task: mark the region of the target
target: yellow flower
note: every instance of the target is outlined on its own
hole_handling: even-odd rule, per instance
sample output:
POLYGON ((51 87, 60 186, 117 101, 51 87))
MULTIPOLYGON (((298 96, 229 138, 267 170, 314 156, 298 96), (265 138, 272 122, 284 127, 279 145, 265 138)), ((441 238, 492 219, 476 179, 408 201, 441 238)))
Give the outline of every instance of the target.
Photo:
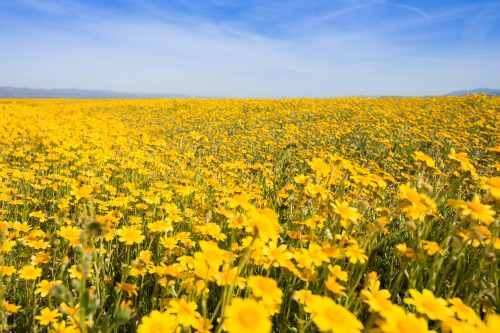
POLYGON ((421 240, 421 243, 425 244, 424 246, 424 250, 426 250, 428 255, 432 255, 431 256, 437 253, 441 254, 439 255, 444 255, 445 251, 442 249, 440 247, 436 242, 427 241, 425 240, 421 240))
POLYGON ((332 277, 341 281, 348 281, 348 274, 346 271, 342 271, 341 267, 338 265, 333 266, 333 267, 330 265, 328 265, 328 267, 330 274, 332 277))
POLYGON ((411 156, 416 160, 425 162, 427 166, 431 168, 435 168, 435 164, 434 160, 430 157, 426 155, 423 152, 417 151, 411 156))
POLYGON ((325 283, 326 288, 336 295, 341 295, 346 297, 347 296, 343 290, 345 290, 345 287, 344 287, 338 283, 334 277, 330 276, 325 283))
POLYGON ((287 250, 287 245, 283 244, 278 246, 273 242, 269 242, 267 246, 263 246, 262 250, 267 259, 272 262, 275 267, 281 266, 285 266, 290 260, 294 254, 287 250))
POLYGON ((240 207, 244 210, 249 210, 253 208, 253 206, 248 202, 248 198, 245 193, 241 193, 243 194, 238 194, 233 197, 228 204, 229 208, 235 208, 240 207))
POLYGON ((406 200, 410 203, 414 205, 417 205, 421 203, 421 195, 418 193, 416 188, 412 188, 409 184, 404 184, 399 187, 400 192, 402 192, 398 196, 400 200, 406 200))
POLYGON ((482 188, 490 191, 490 194, 495 198, 499 200, 500 200, 500 177, 495 177, 489 178, 483 177, 480 183, 482 188))
POLYGON ((152 232, 159 232, 157 233, 172 231, 173 229, 172 224, 170 221, 162 220, 163 221, 158 221, 150 223, 147 224, 148 229, 152 232))
POLYGON ((194 302, 187 302, 183 299, 178 300, 174 299, 169 302, 169 309, 166 311, 176 315, 176 319, 179 324, 183 326, 196 326, 201 316, 196 310, 198 305, 194 302))
POLYGON ((436 206, 435 202, 424 194, 419 194, 416 188, 412 188, 409 184, 404 184, 399 187, 400 193, 398 197, 400 201, 407 204, 400 211, 405 212, 407 217, 413 219, 423 219, 428 212, 436 212, 436 206))
MULTIPOLYGON (((75 279, 80 279, 84 276, 83 275, 78 269, 76 265, 72 265, 68 270, 68 271, 70 274, 70 278, 75 279)), ((89 275, 90 277, 93 271, 94 273, 94 271, 91 267, 89 270, 89 275)))
POLYGON ((43 270, 32 265, 28 266, 25 266, 18 272, 21 279, 28 280, 35 280, 39 277, 41 276, 42 271, 43 270))
POLYGON ((368 290, 362 290, 361 293, 363 297, 363 302, 369 305, 371 311, 380 312, 385 312, 390 313, 390 310, 394 307, 390 300, 391 295, 389 291, 385 289, 380 289, 380 281, 376 280, 371 280, 368 286, 368 290))
POLYGON ((80 331, 72 325, 68 327, 65 321, 60 322, 62 323, 53 322, 53 329, 49 329, 48 332, 49 333, 76 333, 80 331))
POLYGON ((397 306, 392 306, 389 312, 382 313, 382 316, 385 317, 385 321, 379 324, 381 332, 388 333, 425 333, 430 332, 436 333, 433 331, 429 331, 427 321, 423 318, 418 318, 412 313, 407 314, 404 310, 397 306))
POLYGON ((210 267, 214 268, 218 268, 224 262, 225 256, 226 251, 223 250, 218 247, 217 243, 209 241, 199 241, 199 245, 202 251, 200 252, 196 252, 194 256, 197 259, 201 260, 205 260, 210 267))
POLYGON ((260 276, 252 276, 248 279, 247 283, 250 288, 252 288, 252 293, 257 297, 264 299, 268 299, 272 301, 280 304, 282 300, 283 293, 281 289, 277 286, 277 282, 271 278, 260 276))
POLYGON ((57 235, 65 239, 70 242, 71 245, 73 245, 81 243, 80 240, 80 234, 83 231, 73 226, 63 226, 57 231, 57 235))
POLYGON ((35 290, 35 294, 40 294, 41 297, 46 297, 49 293, 52 286, 58 284, 62 284, 62 281, 59 280, 50 282, 44 279, 39 283, 37 285, 38 289, 35 290))
POLYGON ((356 316, 343 307, 335 303, 331 298, 327 297, 312 295, 311 300, 306 306, 305 311, 311 313, 313 322, 316 324, 321 331, 330 331, 334 333, 360 333, 364 326, 356 317, 356 316))
POLYGON ((175 316, 168 313, 162 313, 155 310, 149 316, 143 316, 141 323, 138 327, 137 333, 166 333, 175 332, 177 325, 175 316))
POLYGON ((497 213, 489 208, 492 206, 488 205, 484 205, 481 203, 478 195, 475 195, 471 202, 467 202, 467 206, 462 209, 462 215, 466 216, 470 216, 471 219, 475 220, 479 220, 488 225, 490 225, 495 219, 493 216, 497 213))
POLYGON ((395 246, 397 253, 403 255, 408 258, 415 258, 416 256, 416 254, 414 250, 410 248, 409 249, 405 243, 400 243, 402 244, 398 244, 395 246))
POLYGON ((120 236, 119 241, 121 242, 125 242, 126 245, 132 245, 135 243, 140 244, 145 238, 145 236, 143 236, 141 231, 133 228, 124 227, 120 229, 115 232, 120 236))
POLYGON ((136 290, 137 290, 137 286, 133 285, 134 284, 127 283, 119 284, 121 283, 116 283, 118 287, 118 288, 127 293, 129 297, 132 297, 132 293, 137 296, 138 294, 136 290))
POLYGON ((41 211, 37 211, 30 213, 29 216, 32 217, 39 219, 40 222, 45 222, 46 220, 45 214, 41 211))
POLYGON ((311 242, 308 249, 303 248, 299 251, 297 251, 295 255, 295 259, 297 262, 297 266, 301 268, 310 269, 313 265, 319 267, 325 262, 330 262, 329 258, 323 251, 322 247, 315 243, 311 242))
POLYGON ((467 321, 468 323, 473 324, 474 324, 480 321, 479 317, 477 315, 474 310, 465 304, 463 302, 460 298, 456 297, 448 300, 450 304, 453 304, 450 307, 451 310, 456 313, 457 317, 461 320, 467 321))
POLYGON ((330 166, 323 161, 322 159, 318 158, 313 158, 312 161, 307 161, 307 162, 313 171, 314 170, 316 173, 316 177, 319 178, 328 176, 330 174, 331 170, 330 166))
POLYGON ((493 314, 488 314, 486 318, 485 323, 479 323, 479 332, 482 333, 488 333, 497 332, 499 327, 500 327, 500 315, 492 313, 493 314))
POLYGON ((231 305, 227 307, 225 314, 227 319, 223 328, 230 333, 254 333, 256 332, 263 333, 271 332, 272 324, 265 307, 256 301, 251 299, 234 298, 231 305))
POLYGON ((299 175, 294 177, 294 181, 299 184, 304 185, 306 185, 309 178, 308 176, 301 174, 299 175))
POLYGON ((317 297, 316 296, 312 294, 311 290, 295 290, 292 297, 300 304, 303 305, 307 304, 311 302, 313 297, 317 297))
POLYGON ((351 221, 351 222, 355 223, 360 219, 363 217, 357 212, 357 209, 350 207, 349 207, 348 203, 344 201, 344 202, 341 203, 340 201, 336 200, 334 205, 333 203, 332 206, 334 210, 342 219, 346 219, 351 221))
POLYGON ((46 249, 51 246, 47 243, 41 240, 35 240, 31 241, 26 241, 26 245, 30 247, 38 250, 41 249, 46 249))
POLYGON ((93 188, 87 185, 83 185, 83 186, 79 188, 76 186, 72 186, 72 188, 71 195, 75 196, 76 199, 79 200, 83 198, 86 198, 91 196, 93 191, 93 188))
POLYGON ((22 311, 22 306, 18 306, 14 304, 10 303, 7 301, 6 300, 4 305, 5 311, 12 313, 18 313, 16 312, 22 311))
POLYGON ((139 257, 138 259, 143 262, 143 263, 147 265, 151 263, 151 260, 152 252, 148 250, 144 250, 140 252, 139 257))
POLYGON ((75 308, 71 307, 67 304, 64 301, 60 306, 63 311, 63 313, 68 313, 73 315, 76 314, 79 309, 79 304, 76 305, 75 308))
POLYGON ((248 214, 249 218, 248 222, 249 226, 257 229, 259 238, 265 243, 271 240, 276 243, 280 232, 282 232, 282 229, 278 222, 278 214, 270 208, 265 208, 263 209, 252 209, 248 214))
POLYGON ((6 241, 1 244, 1 249, 2 251, 7 253, 11 251, 13 247, 17 244, 16 241, 7 239, 6 241))
POLYGON ((16 271, 15 267, 13 266, 0 266, 0 271, 3 277, 4 276, 12 276, 16 271))
POLYGON ((38 316, 33 317, 41 322, 40 323, 40 324, 45 326, 46 325, 57 322, 56 318, 62 315, 57 309, 51 311, 49 308, 45 308, 41 310, 41 314, 38 316))
POLYGON ((42 263, 48 263, 50 259, 50 256, 43 252, 39 252, 34 256, 31 257, 32 265, 36 265, 42 263))
POLYGON ((365 263, 368 258, 365 254, 365 250, 364 250, 360 248, 356 245, 352 245, 347 248, 345 253, 351 263, 355 264, 359 261, 361 264, 365 263))
POLYGON ((448 305, 447 301, 441 298, 436 298, 433 293, 429 290, 425 289, 421 293, 416 290, 411 289, 409 291, 412 297, 413 298, 405 298, 404 302, 411 305, 414 305, 416 309, 419 313, 427 315, 428 318, 432 320, 443 320, 454 314, 447 306, 448 305))

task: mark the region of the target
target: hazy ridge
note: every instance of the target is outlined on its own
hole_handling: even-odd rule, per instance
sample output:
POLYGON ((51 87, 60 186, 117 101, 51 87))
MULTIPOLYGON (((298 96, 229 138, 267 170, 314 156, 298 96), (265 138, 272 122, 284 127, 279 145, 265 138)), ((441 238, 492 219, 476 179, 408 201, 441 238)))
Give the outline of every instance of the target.
MULTIPOLYGON (((98 90, 76 89, 39 89, 20 87, 15 87, 5 86, 0 88, 0 98, 60 98, 83 99, 140 99, 163 98, 188 98, 193 97, 206 98, 209 96, 196 96, 187 94, 171 93, 144 93, 136 92, 132 93, 128 92, 118 92, 110 90, 98 90)), ((454 91, 444 95, 447 96, 460 96, 468 93, 492 95, 500 95, 500 89, 480 88, 478 89, 454 91)))

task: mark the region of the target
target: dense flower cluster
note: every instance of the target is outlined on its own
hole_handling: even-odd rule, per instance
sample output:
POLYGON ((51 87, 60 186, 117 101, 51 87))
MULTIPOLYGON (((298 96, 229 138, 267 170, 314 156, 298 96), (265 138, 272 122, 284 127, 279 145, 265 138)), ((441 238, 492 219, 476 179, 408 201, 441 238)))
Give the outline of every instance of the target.
POLYGON ((495 332, 500 326, 499 264, 500 244, 500 98, 472 95, 466 97, 297 99, 261 100, 248 99, 94 100, 0 100, 0 324, 2 330, 64 332, 105 332, 118 331, 159 332, 269 332, 273 331, 378 332, 495 332))

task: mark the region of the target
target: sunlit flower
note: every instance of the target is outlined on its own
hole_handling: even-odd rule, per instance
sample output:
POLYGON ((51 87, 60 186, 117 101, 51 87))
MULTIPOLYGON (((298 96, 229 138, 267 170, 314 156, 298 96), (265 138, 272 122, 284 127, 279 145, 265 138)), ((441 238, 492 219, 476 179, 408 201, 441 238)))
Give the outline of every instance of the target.
POLYGON ((242 194, 238 194, 233 197, 228 204, 229 208, 235 208, 240 207, 245 210, 249 210, 253 208, 253 206, 248 202, 248 198, 243 192, 242 194))
POLYGON ((51 287, 57 284, 62 284, 62 281, 60 280, 54 281, 50 281, 50 282, 44 279, 39 283, 37 285, 38 289, 35 290, 35 294, 40 294, 41 297, 45 297, 49 294, 51 287))
POLYGON ((38 252, 37 254, 31 257, 31 261, 32 265, 36 265, 41 264, 48 263, 50 259, 50 256, 47 254, 43 252, 38 252))
POLYGON ((44 326, 49 324, 57 322, 57 318, 61 316, 62 314, 56 309, 51 311, 49 308, 44 308, 43 310, 42 308, 40 315, 33 317, 36 319, 41 323, 39 324, 44 326))
POLYGON ((314 170, 316 173, 316 177, 321 178, 321 177, 325 177, 329 175, 331 170, 330 166, 323 161, 322 159, 318 158, 314 158, 310 161, 307 161, 307 162, 313 171, 314 170))
POLYGON ((365 250, 362 249, 355 245, 354 245, 347 247, 345 254, 349 259, 351 263, 355 264, 359 261, 362 264, 366 262, 367 259, 368 261, 368 257, 365 253, 365 250))
POLYGON ((7 253, 11 251, 13 247, 17 245, 16 241, 7 239, 1 245, 1 249, 2 251, 7 253))
POLYGON ((93 188, 92 187, 87 185, 84 185, 78 188, 77 186, 72 186, 72 189, 71 194, 78 200, 85 198, 91 197, 91 196, 93 192, 93 188))
POLYGON ((32 266, 25 266, 18 272, 21 279, 28 280, 35 280, 39 277, 41 276, 42 270, 42 269, 36 267, 31 265, 32 266))
POLYGON ((329 273, 330 271, 330 276, 341 281, 345 281, 345 283, 348 279, 348 274, 346 271, 342 271, 341 267, 338 265, 333 266, 329 265, 328 264, 329 273))
POLYGON ((22 311, 22 306, 18 306, 14 304, 10 303, 7 301, 5 301, 4 306, 5 311, 12 313, 16 313, 20 311, 22 311))
POLYGON ((283 294, 282 290, 278 287, 276 282, 274 279, 266 277, 254 275, 249 278, 247 282, 249 287, 252 288, 252 293, 257 297, 264 299, 268 299, 274 302, 281 303, 281 301, 283 294))
POLYGON ((187 302, 183 299, 178 300, 174 299, 169 302, 169 309, 166 311, 176 315, 176 319, 179 324, 183 326, 196 326, 201 316, 196 310, 198 305, 194 302, 187 302))
POLYGON ((151 312, 150 316, 146 316, 142 317, 141 323, 138 327, 137 332, 140 333, 164 333, 175 332, 177 325, 176 321, 175 316, 168 313, 163 313, 155 310, 151 312))
POLYGON ((440 298, 436 298, 433 293, 429 290, 425 289, 421 293, 413 289, 408 290, 413 298, 405 298, 404 302, 411 305, 414 305, 416 309, 419 313, 427 315, 429 319, 436 320, 442 320, 454 314, 447 306, 448 304, 444 299, 440 298))
POLYGON ((263 209, 252 209, 248 214, 249 218, 248 222, 251 227, 255 227, 257 229, 259 238, 264 242, 268 242, 269 240, 276 241, 282 229, 278 222, 278 214, 268 207, 263 209))
POLYGON ((347 296, 343 290, 345 290, 345 287, 339 284, 336 280, 336 279, 330 276, 325 282, 325 284, 326 288, 332 292, 333 294, 338 295, 347 296))
POLYGON ((313 296, 304 311, 311 313, 313 315, 312 319, 321 331, 330 331, 334 333, 357 333, 362 331, 363 325, 353 314, 343 307, 337 304, 329 297, 313 296))
MULTIPOLYGON (((72 265, 68 270, 68 271, 70 274, 70 278, 76 279, 80 279, 84 276, 83 275, 78 269, 76 265, 72 265)), ((89 277, 94 271, 91 267, 89 270, 89 277)))
POLYGON ((347 202, 342 202, 342 203, 337 200, 336 199, 335 204, 332 204, 334 210, 342 219, 346 219, 352 221, 350 222, 356 223, 360 218, 361 220, 361 216, 357 211, 357 209, 350 207, 347 202))
POLYGON ((470 218, 474 220, 478 220, 488 225, 492 223, 495 220, 494 215, 497 213, 493 210, 492 210, 490 205, 485 205, 481 203, 478 195, 475 195, 472 201, 466 203, 467 205, 462 210, 462 215, 466 216, 470 216, 470 218))
POLYGON ((2 276, 12 276, 16 271, 15 267, 13 266, 0 266, 0 272, 2 276))
POLYGON ((137 286, 134 285, 129 283, 125 283, 121 284, 122 283, 116 283, 118 287, 118 288, 127 293, 129 297, 133 297, 132 296, 133 293, 136 297, 138 295, 137 290, 137 286))
POLYGON ((64 321, 63 321, 59 323, 57 322, 53 322, 52 326, 53 328, 48 330, 48 333, 76 333, 80 330, 73 325, 66 325, 68 324, 64 321))
POLYGON ((490 191, 490 194, 495 198, 499 200, 500 200, 500 177, 495 177, 489 178, 483 177, 480 183, 482 188, 490 191))
POLYGON ((256 301, 251 299, 234 298, 231 305, 227 307, 225 314, 227 318, 223 328, 230 333, 249 333, 260 332, 265 333, 271 331, 272 324, 270 319, 264 306, 256 301))
POLYGON ((80 234, 83 231, 73 226, 63 226, 57 231, 57 235, 64 238, 65 240, 69 241, 71 245, 79 244, 80 242, 80 234))
POLYGON ((465 304, 463 302, 460 298, 456 297, 448 300, 451 305, 450 308, 457 316, 460 320, 462 320, 466 321, 471 324, 474 324, 481 320, 479 318, 477 315, 474 310, 465 304))
POLYGON ((46 217, 44 213, 41 211, 36 211, 29 214, 30 217, 33 217, 37 219, 41 222, 45 222, 46 221, 46 217))
POLYGON ((412 313, 407 314, 404 310, 396 306, 392 306, 388 312, 382 314, 386 320, 378 324, 382 332, 393 333, 432 333, 435 331, 429 331, 427 321, 423 318, 418 318, 412 313))
POLYGON ((121 242, 125 242, 126 245, 140 244, 145 238, 140 230, 137 230, 131 227, 131 228, 126 227, 122 227, 122 228, 117 230, 116 233, 119 237, 120 235, 119 241, 121 242))

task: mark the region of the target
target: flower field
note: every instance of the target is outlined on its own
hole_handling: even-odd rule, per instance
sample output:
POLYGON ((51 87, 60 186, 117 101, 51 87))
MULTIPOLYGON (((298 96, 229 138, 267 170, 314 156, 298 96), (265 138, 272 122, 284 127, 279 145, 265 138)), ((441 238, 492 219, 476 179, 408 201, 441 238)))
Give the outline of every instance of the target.
POLYGON ((0 100, 0 330, 24 332, 319 332, 500 332, 500 97, 471 95, 462 97, 404 98, 99 100, 0 100))

